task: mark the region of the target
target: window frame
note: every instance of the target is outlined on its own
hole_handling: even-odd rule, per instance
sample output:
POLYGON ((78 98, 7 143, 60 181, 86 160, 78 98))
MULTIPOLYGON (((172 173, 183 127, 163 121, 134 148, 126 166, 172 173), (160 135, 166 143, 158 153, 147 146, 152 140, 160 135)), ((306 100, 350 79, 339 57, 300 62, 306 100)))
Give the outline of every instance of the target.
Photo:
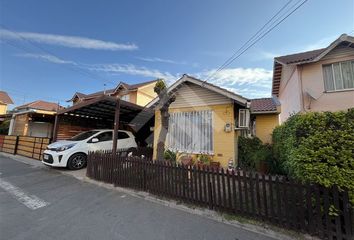
POLYGON ((121 96, 121 100, 128 102, 130 102, 130 94, 125 94, 121 96))
POLYGON ((198 110, 200 111, 181 112, 177 112, 171 113, 169 121, 169 128, 166 140, 166 145, 167 149, 178 152, 184 153, 197 154, 201 154, 214 155, 214 115, 212 110, 198 110), (202 138, 211 140, 210 141, 202 140, 202 138), (188 133, 192 135, 188 139, 188 133), (184 126, 181 128, 177 127, 179 126, 184 126), (200 130, 204 128, 204 131, 200 130), (182 123, 177 122, 181 121, 182 123), (209 118, 206 120, 204 119, 209 118))
POLYGON ((238 127, 241 128, 249 128, 250 118, 250 114, 249 109, 245 108, 243 109, 239 109, 238 116, 238 127), (245 124, 246 125, 241 125, 241 112, 244 112, 245 120, 244 118, 245 124))
MULTIPOLYGON (((353 77, 354 75, 354 67, 353 69, 354 63, 354 59, 352 60, 348 60, 344 61, 334 62, 326 64, 322 64, 322 70, 323 82, 324 92, 327 93, 339 92, 350 91, 354 90, 354 87, 348 88, 344 88, 344 80, 342 68, 342 63, 349 62, 352 67, 353 77), (328 90, 327 91, 325 81, 326 83, 325 76, 325 67, 331 66, 332 81, 333 87, 335 89, 331 90, 328 90), (334 67, 335 64, 339 64, 341 80, 341 85, 342 83, 343 88, 339 89, 337 89, 336 82, 334 67)), ((354 82, 354 79, 353 80, 354 82)))

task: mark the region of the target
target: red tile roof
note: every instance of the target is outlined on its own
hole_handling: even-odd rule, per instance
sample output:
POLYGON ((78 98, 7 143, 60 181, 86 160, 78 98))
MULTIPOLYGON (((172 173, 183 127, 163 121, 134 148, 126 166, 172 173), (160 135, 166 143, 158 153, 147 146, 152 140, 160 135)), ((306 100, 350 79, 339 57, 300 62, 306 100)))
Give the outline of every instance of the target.
POLYGON ((250 110, 251 108, 251 113, 258 112, 273 112, 277 111, 277 106, 281 104, 277 102, 276 99, 272 98, 261 98, 259 99, 252 99, 251 101, 250 110))
POLYGON ((108 89, 104 91, 100 91, 89 94, 85 94, 78 92, 75 93, 72 99, 71 99, 67 101, 71 101, 73 100, 75 96, 77 96, 82 99, 91 99, 99 96, 106 95, 114 94, 119 86, 123 86, 128 90, 135 90, 139 88, 157 81, 159 80, 151 80, 153 81, 149 81, 135 84, 131 84, 131 85, 124 82, 120 82, 117 87, 112 89, 108 89))
POLYGON ((314 59, 326 50, 328 48, 323 48, 319 49, 310 51, 304 52, 288 55, 277 57, 276 56, 275 60, 284 64, 292 64, 297 63, 310 61, 314 59))
POLYGON ((43 101, 42 100, 39 100, 37 101, 32 102, 16 107, 15 110, 28 109, 34 109, 50 111, 58 111, 56 110, 64 108, 62 107, 56 103, 43 101))
POLYGON ((12 100, 7 93, 8 92, 2 91, 0 91, 0 103, 7 104, 13 104, 13 101, 12 100))

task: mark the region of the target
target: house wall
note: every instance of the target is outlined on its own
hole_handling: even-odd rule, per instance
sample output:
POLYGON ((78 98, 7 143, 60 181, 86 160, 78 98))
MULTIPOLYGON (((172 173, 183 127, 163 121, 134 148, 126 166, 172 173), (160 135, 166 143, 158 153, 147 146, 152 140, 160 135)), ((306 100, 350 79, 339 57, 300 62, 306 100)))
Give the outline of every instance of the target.
POLYGON ((342 46, 338 46, 316 63, 311 63, 298 66, 283 66, 282 78, 281 81, 279 99, 281 103, 282 109, 280 116, 280 122, 284 122, 292 113, 312 111, 335 111, 346 110, 354 107, 354 90, 346 90, 334 92, 325 92, 324 85, 322 65, 343 61, 354 60, 354 52, 353 48, 342 46), (317 99, 311 98, 308 93, 309 93, 317 99))
MULTIPOLYGON (((192 111, 211 110, 213 113, 213 133, 214 155, 212 155, 212 161, 220 162, 221 166, 226 167, 228 166, 228 162, 231 158, 235 162, 235 145, 236 135, 235 131, 227 132, 224 131, 225 124, 234 122, 234 110, 232 102, 227 104, 214 105, 200 106, 187 107, 179 108, 170 108, 169 113, 178 112, 187 112, 192 111)), ((161 121, 160 112, 156 110, 155 115, 154 144, 154 150, 153 157, 156 158, 156 154, 158 138, 161 128, 161 121)))
POLYGON ((21 114, 23 115, 18 115, 15 117, 13 130, 11 134, 12 135, 18 135, 25 136, 27 135, 28 127, 28 115, 26 114, 21 114))
POLYGON ((5 104, 0 104, 0 114, 6 114, 7 110, 7 105, 5 104))
POLYGON ((282 110, 279 117, 280 122, 284 122, 290 115, 301 111, 300 85, 299 80, 299 74, 298 70, 296 66, 283 66, 281 83, 280 84, 279 96, 278 98, 281 104, 281 108, 282 110))
POLYGON ((209 105, 231 104, 232 102, 230 99, 213 91, 203 88, 195 84, 189 83, 187 82, 182 85, 176 94, 176 101, 171 104, 170 108, 174 108, 193 107, 209 105))
POLYGON ((272 133, 274 128, 279 125, 279 115, 277 114, 258 114, 260 115, 256 115, 256 136, 261 139, 263 143, 271 143, 272 141, 272 133))
POLYGON ((156 83, 157 82, 152 82, 154 83, 149 84, 138 89, 137 94, 136 104, 141 106, 145 106, 146 105, 156 97, 157 95, 154 91, 154 87, 156 83))
POLYGON ((337 62, 350 60, 354 60, 354 51, 353 49, 349 55, 347 52, 346 56, 343 56, 342 51, 337 50, 326 56, 323 60, 318 62, 305 65, 301 67, 301 71, 302 93, 304 105, 304 111, 335 111, 346 110, 354 107, 354 89, 350 90, 346 90, 334 92, 325 92, 324 85, 322 65, 337 62), (309 92, 316 98, 316 100, 309 97, 309 95, 305 92, 309 92))

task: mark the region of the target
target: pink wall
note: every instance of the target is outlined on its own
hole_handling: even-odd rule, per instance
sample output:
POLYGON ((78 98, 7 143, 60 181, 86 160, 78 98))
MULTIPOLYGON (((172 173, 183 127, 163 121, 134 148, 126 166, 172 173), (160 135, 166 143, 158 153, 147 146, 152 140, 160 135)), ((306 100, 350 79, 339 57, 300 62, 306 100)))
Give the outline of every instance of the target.
POLYGON ((301 111, 300 87, 299 81, 298 71, 296 66, 284 66, 282 73, 282 78, 280 86, 280 93, 278 98, 281 104, 281 112, 279 116, 280 122, 284 122, 291 114, 301 111))
POLYGON ((291 65, 283 66, 282 78, 281 81, 279 99, 281 103, 281 107, 280 122, 284 122, 288 118, 291 113, 311 111, 335 111, 346 110, 350 108, 354 108, 354 89, 335 92, 325 92, 323 78, 322 65, 341 61, 354 60, 354 51, 345 54, 345 56, 341 55, 334 51, 333 54, 329 54, 322 60, 318 62, 296 66, 291 65), (314 97, 315 99, 311 98, 308 93, 314 97))
POLYGON ((354 107, 354 89, 350 90, 346 90, 334 92, 325 92, 324 85, 323 76, 322 65, 325 64, 341 61, 352 60, 354 59, 354 55, 352 56, 332 59, 326 60, 311 64, 304 65, 301 70, 303 95, 304 103, 304 107, 305 111, 333 111, 346 110, 354 107), (311 94, 315 96, 316 100, 308 96, 307 91, 311 92, 311 94))

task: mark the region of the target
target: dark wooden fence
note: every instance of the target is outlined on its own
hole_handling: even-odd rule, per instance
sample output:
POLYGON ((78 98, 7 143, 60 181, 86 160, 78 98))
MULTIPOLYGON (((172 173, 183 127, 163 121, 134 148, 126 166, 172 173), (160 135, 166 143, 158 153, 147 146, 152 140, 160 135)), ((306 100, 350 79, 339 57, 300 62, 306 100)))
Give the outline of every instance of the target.
POLYGON ((166 197, 232 214, 236 214, 269 222, 287 228, 315 235, 325 239, 352 239, 353 235, 352 208, 349 201, 347 191, 339 191, 337 187, 327 188, 316 185, 304 185, 276 176, 262 175, 237 171, 230 171, 218 168, 191 166, 185 166, 173 164, 152 162, 150 157, 129 157, 125 152, 121 152, 114 156, 108 152, 88 153, 87 177, 119 186, 145 191, 161 196, 166 197))
POLYGON ((36 137, 22 136, 0 135, 0 151, 3 152, 20 155, 40 160, 42 159, 42 155, 47 146, 50 142, 49 138, 36 137))

